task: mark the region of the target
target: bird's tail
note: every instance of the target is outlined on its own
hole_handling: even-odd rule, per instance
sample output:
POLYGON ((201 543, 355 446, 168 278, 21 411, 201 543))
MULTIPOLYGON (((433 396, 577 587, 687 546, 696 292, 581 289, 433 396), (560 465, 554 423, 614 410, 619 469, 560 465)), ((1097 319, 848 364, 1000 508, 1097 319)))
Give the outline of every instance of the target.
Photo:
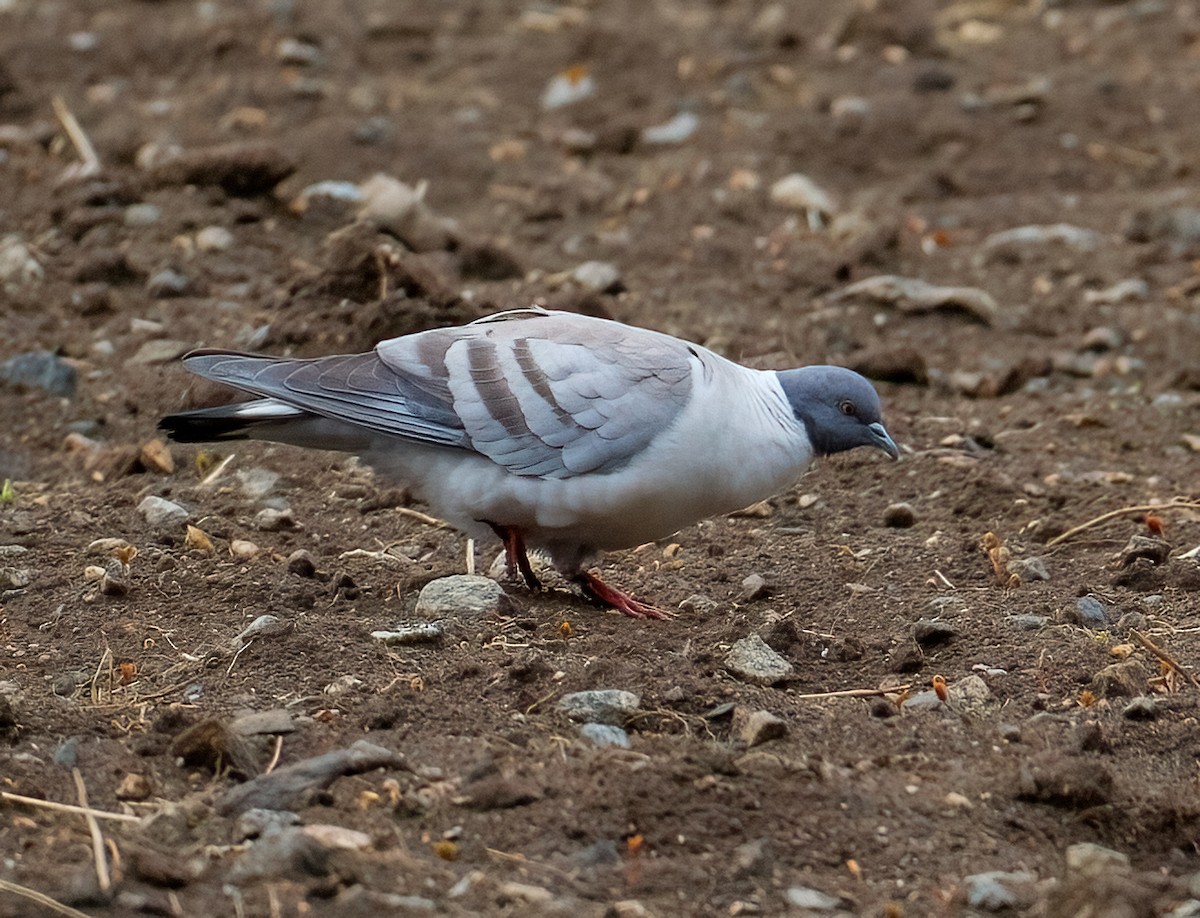
POLYGON ((177 442, 192 443, 245 439, 272 439, 271 430, 281 424, 311 416, 299 409, 274 399, 259 399, 235 404, 192 410, 164 416, 158 423, 159 429, 166 431, 169 437, 177 442))

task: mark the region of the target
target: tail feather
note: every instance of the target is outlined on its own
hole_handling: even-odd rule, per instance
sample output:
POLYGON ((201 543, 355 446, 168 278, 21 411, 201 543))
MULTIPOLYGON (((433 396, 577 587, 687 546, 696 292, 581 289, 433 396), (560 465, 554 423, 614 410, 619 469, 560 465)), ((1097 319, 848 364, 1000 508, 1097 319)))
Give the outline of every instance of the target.
POLYGON ((306 412, 272 399, 259 399, 246 402, 187 411, 165 416, 159 421, 158 428, 165 431, 171 439, 181 443, 194 443, 255 438, 255 429, 305 417, 306 412))

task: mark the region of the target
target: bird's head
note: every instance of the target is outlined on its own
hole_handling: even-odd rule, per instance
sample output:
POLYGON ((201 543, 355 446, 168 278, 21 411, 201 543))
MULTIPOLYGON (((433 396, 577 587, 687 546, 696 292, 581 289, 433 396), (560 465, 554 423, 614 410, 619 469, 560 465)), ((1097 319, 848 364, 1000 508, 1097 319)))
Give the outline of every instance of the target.
POLYGON ((778 378, 795 416, 804 426, 817 455, 828 455, 862 446, 876 447, 894 459, 899 459, 899 449, 883 425, 880 400, 871 383, 861 375, 845 368, 830 366, 811 366, 777 372, 778 378))

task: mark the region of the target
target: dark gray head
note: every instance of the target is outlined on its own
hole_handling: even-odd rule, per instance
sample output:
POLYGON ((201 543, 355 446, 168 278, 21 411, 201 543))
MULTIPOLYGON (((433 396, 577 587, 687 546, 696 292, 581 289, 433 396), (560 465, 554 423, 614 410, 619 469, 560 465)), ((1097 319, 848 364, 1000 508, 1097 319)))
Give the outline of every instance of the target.
POLYGON ((894 459, 899 459, 899 451, 883 425, 879 396, 870 382, 859 374, 845 368, 830 366, 812 366, 777 372, 779 381, 795 415, 803 423, 817 455, 828 455, 862 446, 871 446, 882 450, 894 459))

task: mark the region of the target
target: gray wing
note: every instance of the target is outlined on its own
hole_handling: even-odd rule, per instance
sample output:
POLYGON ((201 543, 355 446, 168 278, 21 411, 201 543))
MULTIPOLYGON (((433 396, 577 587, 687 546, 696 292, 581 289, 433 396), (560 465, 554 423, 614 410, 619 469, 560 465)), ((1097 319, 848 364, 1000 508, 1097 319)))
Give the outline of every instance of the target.
POLYGON ((303 360, 280 360, 207 354, 186 358, 187 366, 205 376, 324 415, 403 438, 475 450, 518 475, 554 478, 616 471, 625 465, 676 419, 690 397, 695 350, 679 339, 598 319, 540 310, 517 310, 460 327, 432 330, 380 343, 373 354, 303 360))

